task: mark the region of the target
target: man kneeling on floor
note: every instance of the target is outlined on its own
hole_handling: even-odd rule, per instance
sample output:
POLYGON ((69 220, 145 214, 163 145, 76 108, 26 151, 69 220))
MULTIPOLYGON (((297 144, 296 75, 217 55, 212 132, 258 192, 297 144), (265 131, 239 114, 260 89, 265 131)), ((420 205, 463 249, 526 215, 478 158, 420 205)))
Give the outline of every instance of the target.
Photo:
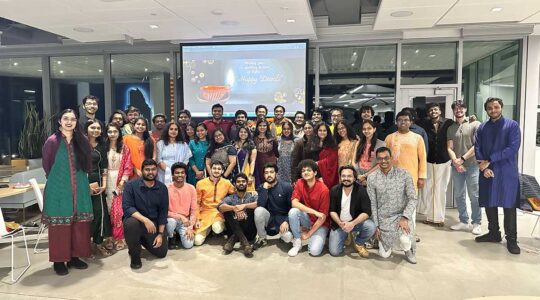
POLYGON ((169 201, 169 205, 167 222, 167 231, 169 239, 168 247, 170 250, 180 248, 180 244, 187 249, 193 248, 194 242, 194 237, 195 233, 193 228, 197 221, 198 208, 196 191, 194 186, 186 182, 187 171, 188 169, 187 165, 182 162, 176 162, 171 167, 173 182, 168 185, 169 201), (176 232, 179 236, 179 241, 175 237, 176 232))
POLYGON ((126 184, 123 192, 122 205, 124 216, 124 227, 125 239, 128 246, 132 269, 138 269, 142 267, 140 256, 142 244, 150 253, 159 258, 165 257, 167 253, 167 239, 165 231, 165 227, 167 223, 167 217, 169 200, 167 187, 162 183, 156 180, 157 172, 157 163, 152 159, 145 159, 142 164, 142 178, 138 178, 131 181, 126 184))
POLYGON ((401 249, 405 251, 407 261, 416 265, 416 245, 414 235, 414 229, 413 216, 417 203, 416 193, 411 175, 405 170, 398 167, 393 167, 391 162, 392 158, 392 154, 389 148, 382 147, 376 150, 376 159, 380 168, 369 176, 367 182, 367 186, 369 197, 371 201, 372 218, 377 228, 375 234, 376 239, 379 241, 379 253, 382 257, 387 258, 391 255, 393 249, 401 249))
POLYGON ((308 241, 308 251, 310 255, 315 256, 321 255, 325 243, 330 221, 327 217, 329 209, 329 190, 323 182, 317 179, 319 170, 316 162, 307 158, 299 163, 299 168, 302 178, 297 181, 291 197, 292 201, 292 208, 289 212, 289 219, 290 229, 294 237, 292 243, 293 247, 289 250, 288 255, 292 257, 296 256, 302 247, 302 240, 308 241))
POLYGON ((246 192, 248 180, 247 175, 240 173, 234 177, 233 181, 236 191, 232 194, 224 198, 218 206, 218 210, 224 215, 227 229, 231 235, 225 245, 223 246, 224 254, 227 255, 231 253, 236 242, 240 241, 245 257, 253 257, 253 248, 249 241, 253 241, 256 235, 256 228, 254 218, 254 211, 257 206, 257 193, 246 192))
POLYGON ((371 203, 365 187, 356 182, 357 175, 354 167, 349 165, 340 167, 339 172, 341 183, 333 187, 330 192, 330 216, 332 220, 332 228, 329 239, 329 251, 332 256, 339 256, 343 251, 344 247, 344 243, 350 233, 356 236, 355 240, 355 248, 362 257, 367 258, 369 253, 363 244, 372 237, 375 231, 375 223, 369 218, 371 214, 371 203))

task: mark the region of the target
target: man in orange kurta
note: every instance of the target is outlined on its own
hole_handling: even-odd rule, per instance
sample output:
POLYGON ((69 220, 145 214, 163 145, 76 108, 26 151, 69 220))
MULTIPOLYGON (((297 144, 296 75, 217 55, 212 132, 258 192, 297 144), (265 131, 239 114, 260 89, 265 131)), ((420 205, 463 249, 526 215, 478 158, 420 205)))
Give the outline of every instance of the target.
POLYGON ((412 116, 407 112, 399 112, 396 118, 398 127, 398 131, 387 136, 385 140, 387 147, 391 149, 392 153, 393 165, 407 170, 413 178, 413 182, 416 190, 424 188, 424 182, 427 177, 427 158, 425 146, 422 136, 409 130, 412 122, 412 116))
POLYGON ((198 246, 203 244, 210 231, 219 234, 223 232, 225 228, 225 223, 223 215, 217 210, 217 206, 228 194, 232 194, 235 190, 234 187, 229 180, 222 178, 224 167, 222 163, 218 161, 213 161, 211 167, 210 177, 205 178, 196 184, 197 199, 199 208, 198 219, 196 225, 194 244, 198 246))

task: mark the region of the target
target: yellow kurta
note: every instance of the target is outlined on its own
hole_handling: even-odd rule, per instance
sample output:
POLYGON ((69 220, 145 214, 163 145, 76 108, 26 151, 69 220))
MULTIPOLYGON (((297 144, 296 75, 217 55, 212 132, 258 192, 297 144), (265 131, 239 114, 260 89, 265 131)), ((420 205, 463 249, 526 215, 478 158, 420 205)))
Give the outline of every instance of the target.
POLYGON ((404 134, 397 132, 391 134, 386 137, 385 142, 387 146, 392 152, 393 165, 407 170, 413 178, 413 182, 416 190, 418 190, 417 182, 419 178, 426 179, 427 177, 427 158, 425 146, 422 136, 410 131, 408 133, 404 134))
POLYGON ((205 178, 196 183, 197 200, 199 208, 198 219, 201 225, 195 230, 195 234, 206 231, 215 221, 224 221, 224 217, 217 209, 217 205, 229 194, 234 193, 235 189, 228 179, 220 178, 216 185, 210 178, 205 178))

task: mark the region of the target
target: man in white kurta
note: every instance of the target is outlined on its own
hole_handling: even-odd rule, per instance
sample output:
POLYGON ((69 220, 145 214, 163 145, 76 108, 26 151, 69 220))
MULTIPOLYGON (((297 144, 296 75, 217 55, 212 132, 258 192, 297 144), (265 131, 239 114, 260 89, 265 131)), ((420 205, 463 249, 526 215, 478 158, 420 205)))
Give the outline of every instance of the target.
POLYGON ((391 165, 392 156, 389 148, 382 147, 377 150, 376 155, 378 163, 380 168, 368 176, 367 187, 372 209, 372 218, 377 228, 374 236, 379 240, 379 254, 385 258, 389 257, 392 253, 392 249, 405 251, 406 258, 411 264, 416 264, 416 245, 414 235, 415 226, 413 219, 417 202, 417 198, 412 176, 405 170, 391 165))

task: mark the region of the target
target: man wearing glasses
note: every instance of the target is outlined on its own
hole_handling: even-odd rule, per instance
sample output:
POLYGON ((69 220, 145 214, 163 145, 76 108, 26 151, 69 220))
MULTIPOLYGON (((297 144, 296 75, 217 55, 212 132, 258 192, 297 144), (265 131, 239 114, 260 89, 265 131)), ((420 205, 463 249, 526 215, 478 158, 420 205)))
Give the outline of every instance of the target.
POLYGON ((367 182, 367 189, 371 204, 372 219, 376 226, 375 237, 379 242, 379 255, 384 258, 388 258, 392 253, 392 249, 404 251, 406 260, 412 264, 416 264, 416 246, 414 236, 415 225, 413 218, 415 214, 417 202, 417 197, 412 178, 408 171, 392 165, 392 151, 388 148, 382 147, 376 150, 376 159, 380 168, 369 176, 367 182))

